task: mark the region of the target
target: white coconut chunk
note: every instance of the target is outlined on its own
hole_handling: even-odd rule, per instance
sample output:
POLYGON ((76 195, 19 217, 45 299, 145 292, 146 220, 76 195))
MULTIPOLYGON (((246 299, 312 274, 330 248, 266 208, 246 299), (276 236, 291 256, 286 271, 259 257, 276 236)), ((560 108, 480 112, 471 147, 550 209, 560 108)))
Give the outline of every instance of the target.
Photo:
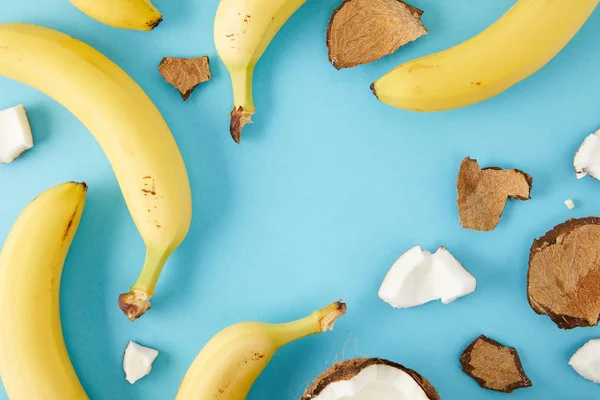
POLYGON ((574 166, 577 179, 580 179, 584 177, 588 174, 595 179, 600 179, 600 130, 586 137, 576 154, 574 160, 574 166))
POLYGON ((313 398, 313 400, 376 400, 396 400, 400 399, 421 400, 430 400, 419 384, 407 373, 397 368, 381 364, 375 364, 364 369, 352 378, 348 380, 342 380, 329 384, 320 394, 313 398))
POLYGON ((387 274, 379 290, 379 297, 393 307, 398 308, 406 308, 418 306, 434 300, 441 300, 445 305, 474 291, 476 287, 476 280, 452 255, 446 248, 440 247, 434 254, 415 246, 402 255, 393 265, 387 274))
POLYGON ((130 341, 124 352, 123 365, 123 369, 126 375, 126 379, 129 383, 133 384, 137 381, 150 373, 153 364, 159 353, 157 350, 140 345, 132 341, 130 341))
POLYGON ((565 201, 565 205, 566 205, 569 210, 570 208, 570 210, 575 208, 575 205, 573 200, 572 199, 568 199, 566 200, 565 201))
POLYGON ((7 164, 12 162, 24 152, 33 147, 33 139, 29 122, 23 104, 18 106, 0 111, 0 164, 7 164))
POLYGON ((569 361, 569 363, 576 372, 584 378, 594 382, 600 384, 600 339, 595 339, 589 341, 574 354, 569 361))

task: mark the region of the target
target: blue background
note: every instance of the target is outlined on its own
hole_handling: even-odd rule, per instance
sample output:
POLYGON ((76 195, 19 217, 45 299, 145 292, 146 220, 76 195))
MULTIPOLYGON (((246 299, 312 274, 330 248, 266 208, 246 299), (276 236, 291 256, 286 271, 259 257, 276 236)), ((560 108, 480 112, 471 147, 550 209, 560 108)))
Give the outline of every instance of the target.
POLYGON ((459 353, 480 333, 517 348, 534 387, 514 392, 513 399, 600 399, 600 387, 578 376, 566 363, 573 352, 588 340, 600 336, 599 327, 563 331, 531 310, 526 299, 527 258, 532 240, 567 218, 600 214, 600 183, 589 178, 577 182, 572 169, 572 156, 585 136, 600 127, 600 50, 600 12, 596 12, 567 48, 538 74, 490 101, 464 109, 436 114, 417 114, 395 109, 377 101, 369 92, 370 83, 401 62, 452 46, 483 30, 505 12, 515 1, 413 0, 414 5, 426 10, 423 20, 430 34, 371 65, 337 72, 328 62, 324 36, 328 20, 339 0, 311 0, 296 13, 277 36, 258 65, 255 78, 256 122, 245 129, 242 146, 234 144, 228 133, 231 93, 228 72, 218 59, 212 39, 212 23, 219 0, 155 0, 166 21, 151 33, 128 32, 106 27, 83 15, 65 0, 0 0, 0 22, 20 21, 53 27, 88 42, 124 68, 149 94, 170 124, 188 166, 194 195, 194 217, 191 233, 164 270, 151 313, 132 324, 118 310, 116 297, 133 283, 142 265, 144 247, 125 206, 109 163, 91 135, 66 109, 31 88, 0 77, 0 109, 22 103, 28 109, 37 146, 13 164, 0 167, 0 241, 5 238, 22 208, 41 191, 68 180, 85 180, 90 186, 87 208, 64 270, 61 302, 64 333, 77 372, 92 399, 163 400, 173 398, 186 369, 207 340, 226 325, 247 320, 282 322, 301 317, 339 298, 346 297, 350 311, 333 332, 295 342, 280 350, 252 389, 249 400, 297 399, 313 378, 337 360, 358 356, 388 357, 420 372, 435 385, 444 399, 498 399, 509 396, 483 390, 460 370, 459 353), (394 310, 377 298, 378 287, 395 258, 417 243, 432 251, 444 244, 478 280, 477 291, 446 306, 434 302, 414 309, 394 310), (461 229, 456 208, 456 177, 460 161, 469 154, 482 164, 522 169, 534 176, 533 200, 509 203, 497 229, 486 234, 461 229), (198 88, 186 104, 158 73, 157 66, 163 56, 195 56, 209 54, 214 79, 198 88), (161 350, 151 375, 133 386, 125 382, 121 366, 122 350, 130 339, 161 350), (573 197, 578 207, 569 212, 562 201, 573 197))

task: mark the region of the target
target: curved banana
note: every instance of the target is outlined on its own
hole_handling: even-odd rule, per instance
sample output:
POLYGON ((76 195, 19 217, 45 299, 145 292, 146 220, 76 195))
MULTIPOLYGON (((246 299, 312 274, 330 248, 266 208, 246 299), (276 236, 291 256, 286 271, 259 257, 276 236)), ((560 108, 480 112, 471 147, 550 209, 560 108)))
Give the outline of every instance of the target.
POLYGON ((165 262, 186 236, 191 222, 191 195, 189 182, 183 159, 167 125, 157 108, 138 85, 120 68, 93 48, 60 32, 38 26, 21 24, 2 24, 0 28, 0 74, 30 85, 51 96, 78 117, 93 134, 105 152, 115 172, 128 207, 147 248, 145 263, 141 274, 130 292, 120 297, 119 305, 130 319, 135 320, 150 308, 150 300, 165 262))
POLYGON ((240 144, 243 125, 252 122, 251 118, 255 112, 252 90, 252 82, 255 65, 279 30, 297 9, 307 1, 304 0, 221 0, 218 8, 214 25, 214 39, 218 54, 230 73, 233 89, 234 107, 231 113, 230 133, 236 142, 240 144))
POLYGON ((152 4, 150 0, 68 0, 78 9, 90 17, 100 22, 113 27, 130 30, 149 31, 158 26, 163 20, 160 11, 152 4))
POLYGON ((597 6, 600 0, 519 0, 505 15, 483 32, 458 46, 401 65, 378 80, 370 87, 381 102, 403 109, 417 111, 441 111, 471 105, 493 97, 533 74, 559 53, 581 28, 597 6))
POLYGON ((79 224, 85 202, 87 188, 85 184, 72 182, 57 186, 43 193, 28 205, 17 220, 8 237, 0 254, 0 355, 0 376, 10 400, 81 400, 88 399, 72 365, 64 342, 60 320, 59 299, 61 274, 66 256, 79 224))
POLYGON ((295 340, 332 329, 336 319, 345 314, 347 306, 341 302, 336 302, 321 310, 317 311, 305 318, 285 324, 271 324, 256 322, 247 322, 230 326, 213 337, 204 347, 186 373, 175 400, 245 400, 254 382, 279 348, 295 340))

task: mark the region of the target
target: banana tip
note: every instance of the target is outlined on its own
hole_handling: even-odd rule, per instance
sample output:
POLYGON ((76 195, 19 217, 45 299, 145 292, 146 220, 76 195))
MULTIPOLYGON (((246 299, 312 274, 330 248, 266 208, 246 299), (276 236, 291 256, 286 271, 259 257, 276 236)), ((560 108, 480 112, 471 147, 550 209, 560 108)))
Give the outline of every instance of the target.
POLYGON ((372 83, 370 86, 371 91, 376 98, 379 99, 378 94, 377 96, 377 92, 375 88, 375 83, 372 83))
POLYGON ((162 21, 163 23, 163 19, 162 16, 158 18, 158 19, 150 21, 147 22, 147 27, 148 25, 149 30, 152 30, 159 26, 162 21))
POLYGON ((347 310, 347 305, 341 300, 331 304, 323 310, 322 309, 323 314, 320 323, 322 332, 333 330, 334 325, 337 319, 346 314, 347 310))
POLYGON ((152 307, 150 301, 150 296, 145 292, 138 290, 134 289, 127 293, 119 295, 118 303, 120 308, 128 318, 132 321, 134 321, 139 318, 143 315, 152 307))
POLYGON ((242 106, 234 108, 231 113, 230 130, 231 135, 233 139, 237 144, 241 143, 241 135, 243 127, 247 124, 252 123, 252 117, 254 113, 254 110, 245 110, 242 106))

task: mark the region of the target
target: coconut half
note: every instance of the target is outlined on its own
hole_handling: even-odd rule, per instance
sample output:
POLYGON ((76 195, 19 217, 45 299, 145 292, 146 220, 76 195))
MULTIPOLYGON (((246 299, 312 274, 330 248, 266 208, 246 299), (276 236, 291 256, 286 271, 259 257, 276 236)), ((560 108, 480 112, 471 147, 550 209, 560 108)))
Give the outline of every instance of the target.
POLYGON ((334 366, 316 379, 314 383, 306 390, 301 400, 395 400, 401 399, 412 400, 439 400, 440 397, 435 388, 420 374, 397 363, 383 359, 371 358, 359 358, 345 361, 334 366))
POLYGON ((600 130, 599 130, 585 138, 574 158, 574 167, 577 179, 580 179, 589 174, 592 177, 596 179, 600 179, 600 130))
POLYGON ((569 361, 569 365, 580 375, 585 378, 598 384, 600 384, 600 339, 594 339, 589 341, 574 354, 569 361))
POLYGON ((133 384, 150 373, 152 368, 153 363, 157 357, 159 353, 157 350, 140 345, 132 341, 130 341, 124 352, 123 365, 123 369, 126 375, 126 379, 129 383, 133 384))
POLYGON ((0 164, 7 164, 12 162, 20 156, 24 152, 33 147, 33 139, 30 126, 25 109, 21 104, 15 107, 0 111, 0 164))
POLYGON ((395 262, 387 274, 379 290, 379 297, 393 307, 398 308, 406 308, 418 306, 434 300, 441 300, 445 305, 474 291, 476 287, 476 280, 452 255, 446 248, 441 247, 433 254, 417 245, 406 252, 395 262))

